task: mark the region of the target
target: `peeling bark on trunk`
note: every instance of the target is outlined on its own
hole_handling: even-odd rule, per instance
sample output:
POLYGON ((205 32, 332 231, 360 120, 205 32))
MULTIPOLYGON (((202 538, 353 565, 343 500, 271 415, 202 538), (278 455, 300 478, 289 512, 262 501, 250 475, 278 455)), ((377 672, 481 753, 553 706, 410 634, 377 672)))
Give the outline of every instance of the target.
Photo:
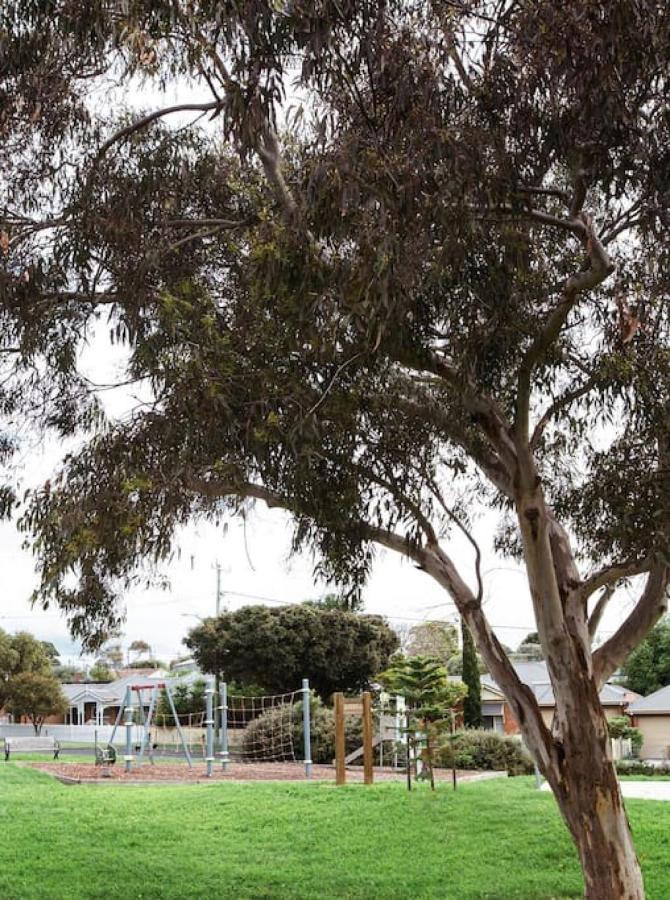
POLYGON ((589 724, 582 728, 585 716, 574 722, 571 730, 562 743, 564 754, 560 766, 550 767, 545 774, 552 788, 561 812, 568 826, 579 854, 585 885, 585 897, 592 900, 643 900, 645 894, 642 876, 619 786, 609 750, 604 716, 599 706, 588 711, 589 724), (598 737, 605 728, 605 735, 598 737))
POLYGON ((527 740, 556 797, 559 807, 579 853, 585 884, 585 896, 592 900, 643 900, 645 895, 642 876, 612 759, 607 723, 599 699, 599 684, 593 668, 586 606, 577 593, 580 580, 568 537, 546 508, 539 481, 532 468, 525 488, 515 498, 529 582, 541 641, 545 652, 556 703, 548 762, 543 765, 531 740, 527 740))
POLYGON ((473 635, 490 672, 505 693, 528 747, 553 790, 580 857, 587 900, 643 900, 645 895, 642 877, 612 761, 607 723, 599 699, 599 686, 593 668, 586 618, 570 593, 570 573, 557 586, 545 516, 527 518, 530 543, 526 558, 530 584, 538 620, 542 622, 549 670, 556 701, 555 721, 551 733, 544 723, 532 688, 521 682, 487 623, 480 607, 448 559, 436 548, 422 555, 421 561, 427 571, 450 592, 473 635))

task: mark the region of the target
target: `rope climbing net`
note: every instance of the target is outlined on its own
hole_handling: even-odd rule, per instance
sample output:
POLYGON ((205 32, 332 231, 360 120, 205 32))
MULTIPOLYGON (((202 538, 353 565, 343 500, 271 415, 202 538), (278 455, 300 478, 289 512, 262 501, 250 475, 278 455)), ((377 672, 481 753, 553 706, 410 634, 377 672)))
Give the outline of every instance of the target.
POLYGON ((231 761, 241 763, 278 762, 295 762, 302 757, 303 731, 301 707, 303 691, 295 691, 287 693, 261 696, 249 696, 229 695, 227 701, 228 752, 231 761))

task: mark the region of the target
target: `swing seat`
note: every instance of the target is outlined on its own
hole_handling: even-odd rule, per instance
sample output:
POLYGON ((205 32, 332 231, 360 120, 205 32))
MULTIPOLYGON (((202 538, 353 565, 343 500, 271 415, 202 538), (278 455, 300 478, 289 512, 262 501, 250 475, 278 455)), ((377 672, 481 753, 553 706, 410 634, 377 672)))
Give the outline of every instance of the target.
POLYGON ((95 748, 95 766, 101 765, 100 766, 114 765, 116 761, 117 755, 116 749, 113 744, 108 744, 106 749, 98 747, 95 748))

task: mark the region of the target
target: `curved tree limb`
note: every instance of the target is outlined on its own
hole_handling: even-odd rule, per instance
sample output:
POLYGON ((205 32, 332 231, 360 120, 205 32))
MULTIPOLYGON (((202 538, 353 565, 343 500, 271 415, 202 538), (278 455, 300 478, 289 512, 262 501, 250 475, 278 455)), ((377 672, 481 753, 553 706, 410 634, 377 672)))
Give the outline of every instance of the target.
POLYGON ((532 450, 537 447, 546 427, 555 414, 577 400, 589 393, 598 383, 599 378, 595 374, 578 388, 567 392, 558 397, 552 402, 539 419, 535 427, 530 440, 530 446, 532 450))
POLYGON ((654 625, 668 611, 668 588, 670 584, 670 568, 665 561, 656 561, 649 572, 644 589, 634 609, 611 638, 593 653, 593 671, 598 684, 602 685, 623 662, 654 625))
POLYGON ((204 103, 190 103, 178 104, 160 109, 148 114, 116 132, 101 145, 96 154, 95 158, 96 162, 116 143, 125 139, 158 119, 174 113, 189 111, 197 111, 201 112, 216 111, 222 108, 222 101, 212 101, 204 103))
MULTIPOLYGON (((504 693, 543 772, 557 762, 556 748, 550 733, 543 720, 533 690, 521 681, 484 615, 481 604, 461 577, 452 560, 435 542, 421 546, 392 531, 359 521, 358 526, 367 540, 412 559, 418 566, 437 581, 449 594, 475 637, 478 647, 492 675, 504 693)), ((184 482, 187 488, 215 499, 231 495, 263 500, 269 508, 282 508, 290 512, 295 512, 292 502, 261 485, 249 482, 236 483, 214 478, 197 478, 189 475, 184 482)))
POLYGON ((606 607, 615 591, 615 585, 611 584, 605 587, 597 601, 588 621, 588 628, 591 641, 593 641, 595 637, 606 607))
POLYGON ((626 561, 603 567, 585 579, 579 590, 582 600, 586 601, 593 593, 602 588, 614 585, 620 580, 649 571, 653 560, 646 559, 626 561))
POLYGON ((529 415, 532 373, 544 355, 557 339, 580 293, 595 287, 607 278, 614 270, 614 265, 602 244, 594 234, 588 217, 582 215, 581 219, 584 230, 582 235, 589 257, 589 267, 569 277, 563 286, 563 300, 556 306, 526 353, 519 369, 515 431, 518 447, 526 448, 528 443, 529 415))

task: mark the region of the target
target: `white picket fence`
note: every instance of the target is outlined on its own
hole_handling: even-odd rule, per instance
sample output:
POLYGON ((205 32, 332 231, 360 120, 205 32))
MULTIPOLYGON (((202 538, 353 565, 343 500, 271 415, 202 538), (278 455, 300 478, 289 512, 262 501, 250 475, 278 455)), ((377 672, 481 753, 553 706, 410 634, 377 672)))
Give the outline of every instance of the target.
MULTIPOLYGON (((98 743, 103 744, 109 742, 112 736, 113 726, 44 724, 40 735, 53 737, 61 743, 95 744, 96 736, 98 743)), ((34 736, 35 732, 33 726, 29 724, 0 724, 0 738, 22 736, 34 736)), ((124 745, 126 738, 125 726, 119 726, 115 736, 115 744, 124 745)), ((140 726, 133 726, 133 741, 138 742, 141 738, 142 731, 140 726)))
MULTIPOLYGON (((107 744, 111 739, 114 726, 44 724, 40 736, 53 737, 63 744, 81 744, 93 746, 97 738, 98 744, 107 744)), ((176 727, 151 727, 152 739, 163 745, 179 747, 179 736, 176 727)), ((6 737, 29 736, 36 735, 33 726, 29 724, 0 724, 0 742, 6 737)), ((191 728, 182 726, 183 737, 191 746, 203 744, 205 732, 203 728, 191 728)), ((126 726, 121 723, 117 729, 114 741, 115 745, 123 747, 126 741, 126 726)), ((142 726, 134 724, 132 735, 133 745, 141 742, 143 732, 142 726)))

